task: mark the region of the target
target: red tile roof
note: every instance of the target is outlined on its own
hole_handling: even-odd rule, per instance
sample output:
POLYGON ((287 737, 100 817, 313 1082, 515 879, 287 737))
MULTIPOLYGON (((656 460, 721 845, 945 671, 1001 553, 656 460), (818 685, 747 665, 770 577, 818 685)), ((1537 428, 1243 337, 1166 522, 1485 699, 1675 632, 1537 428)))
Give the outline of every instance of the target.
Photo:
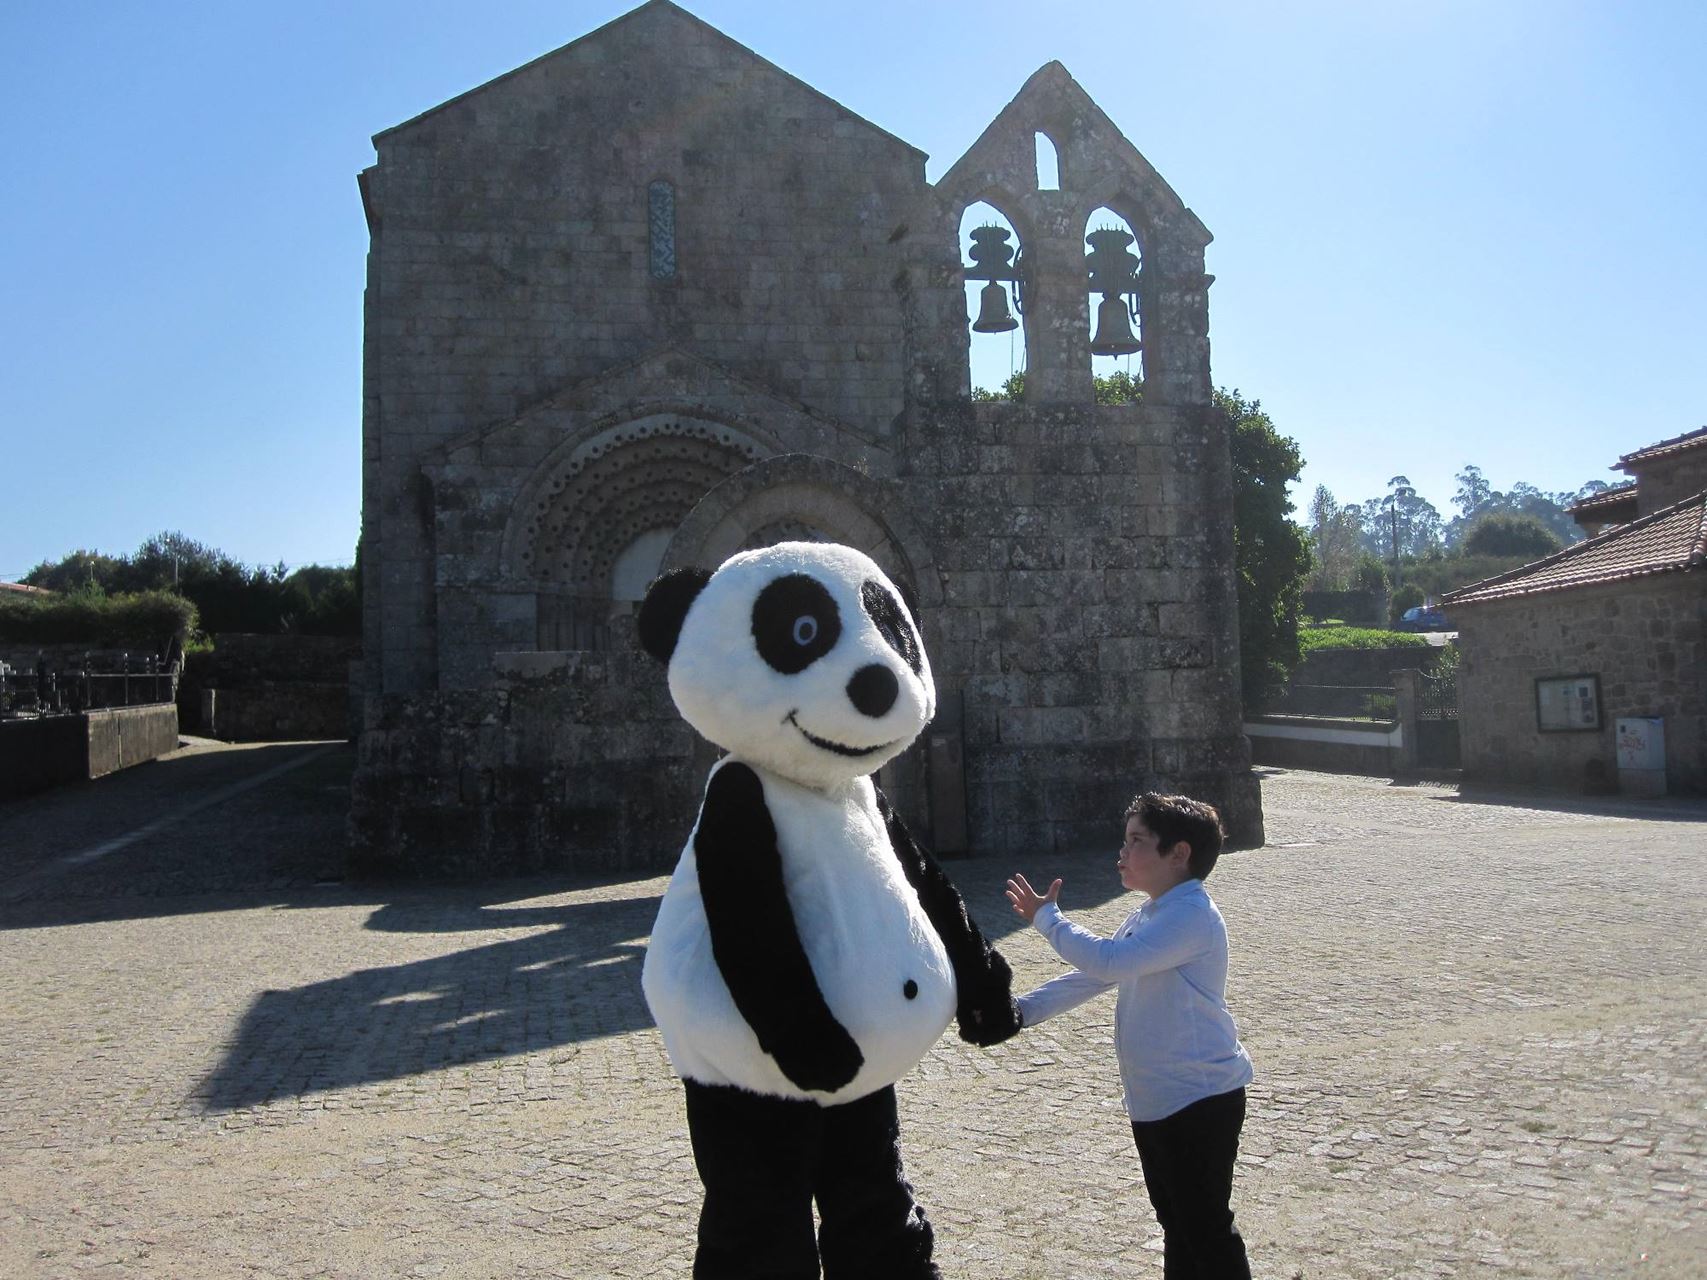
POLYGON ((1667 572, 1696 570, 1707 566, 1707 490, 1677 504, 1574 545, 1554 555, 1446 594, 1441 603, 1448 608, 1587 586, 1594 586, 1667 572))
POLYGON ((8 592, 22 594, 37 594, 44 595, 53 593, 49 590, 24 584, 7 582, 0 582, 0 592, 8 592))
POLYGON ((1611 486, 1600 492, 1589 497, 1578 499, 1567 508, 1568 513, 1575 515, 1580 512, 1592 512, 1603 506, 1620 506, 1627 502, 1633 503, 1637 495, 1637 482, 1632 480, 1611 486))
POLYGON ((1690 432, 1659 442, 1622 456, 1616 465, 1620 469, 1629 470, 1629 463, 1646 462, 1655 458, 1683 451, 1707 444, 1707 425, 1690 432))

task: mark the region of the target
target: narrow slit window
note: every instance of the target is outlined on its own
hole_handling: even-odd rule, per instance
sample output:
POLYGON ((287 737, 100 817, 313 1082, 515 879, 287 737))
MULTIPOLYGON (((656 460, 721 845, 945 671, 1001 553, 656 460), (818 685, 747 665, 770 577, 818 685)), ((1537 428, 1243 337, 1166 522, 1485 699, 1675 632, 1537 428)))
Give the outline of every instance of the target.
POLYGON ((650 183, 648 190, 649 260, 650 273, 653 278, 663 280, 674 279, 677 269, 675 230, 675 189, 669 181, 660 180, 650 183))
POLYGON ((1035 148, 1037 189, 1041 191, 1054 191, 1060 189, 1059 163, 1057 150, 1052 140, 1044 132, 1035 132, 1035 148))

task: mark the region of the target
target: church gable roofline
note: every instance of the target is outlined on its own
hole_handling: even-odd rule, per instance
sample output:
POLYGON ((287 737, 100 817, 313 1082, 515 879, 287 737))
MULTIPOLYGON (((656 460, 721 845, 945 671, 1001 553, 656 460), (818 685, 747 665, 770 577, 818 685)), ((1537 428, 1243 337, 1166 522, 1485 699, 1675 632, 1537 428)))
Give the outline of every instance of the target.
POLYGON ((923 161, 929 157, 921 149, 878 126, 688 11, 668 0, 648 0, 644 4, 559 47, 453 97, 413 117, 373 135, 372 140, 375 146, 491 89, 526 74, 574 51, 584 49, 608 38, 611 33, 631 23, 642 21, 687 23, 698 34, 708 34, 725 47, 760 68, 784 79, 796 88, 831 106, 836 112, 923 161))
POLYGON ((1034 134, 1041 132, 1052 141, 1060 158, 1060 191, 1088 202, 1084 214, 1123 195, 1140 200, 1147 223, 1165 219, 1201 247, 1213 241, 1212 234, 1058 60, 1039 67, 973 144, 934 186, 938 192, 969 203, 986 197, 986 193, 1028 191, 1035 186, 1034 134))

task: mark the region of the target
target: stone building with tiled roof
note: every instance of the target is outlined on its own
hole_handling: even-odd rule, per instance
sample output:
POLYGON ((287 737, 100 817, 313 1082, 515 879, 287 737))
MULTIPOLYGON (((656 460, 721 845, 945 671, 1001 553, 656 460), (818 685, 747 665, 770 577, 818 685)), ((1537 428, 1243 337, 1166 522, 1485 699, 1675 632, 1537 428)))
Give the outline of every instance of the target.
POLYGON ((1643 732, 1663 743, 1663 786, 1673 792, 1707 793, 1707 427, 1622 456, 1617 465, 1636 479, 1577 504, 1572 514, 1595 535, 1551 556, 1448 594, 1443 601, 1458 624, 1463 661, 1459 679, 1461 752, 1465 777, 1600 790, 1637 777, 1659 783, 1658 770, 1632 773, 1620 759, 1619 722, 1642 721, 1643 732))

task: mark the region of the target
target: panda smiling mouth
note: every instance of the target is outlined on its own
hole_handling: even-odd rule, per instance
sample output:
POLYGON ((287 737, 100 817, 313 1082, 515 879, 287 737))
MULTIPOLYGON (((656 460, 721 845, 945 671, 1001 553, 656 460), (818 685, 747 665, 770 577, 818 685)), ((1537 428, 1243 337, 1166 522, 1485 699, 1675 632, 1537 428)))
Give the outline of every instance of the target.
POLYGON ((870 755, 894 745, 893 743, 882 743, 870 747, 856 748, 818 737, 806 730, 798 723, 796 711, 792 711, 784 718, 785 722, 793 725, 808 742, 815 746, 839 755, 856 758, 870 755))

